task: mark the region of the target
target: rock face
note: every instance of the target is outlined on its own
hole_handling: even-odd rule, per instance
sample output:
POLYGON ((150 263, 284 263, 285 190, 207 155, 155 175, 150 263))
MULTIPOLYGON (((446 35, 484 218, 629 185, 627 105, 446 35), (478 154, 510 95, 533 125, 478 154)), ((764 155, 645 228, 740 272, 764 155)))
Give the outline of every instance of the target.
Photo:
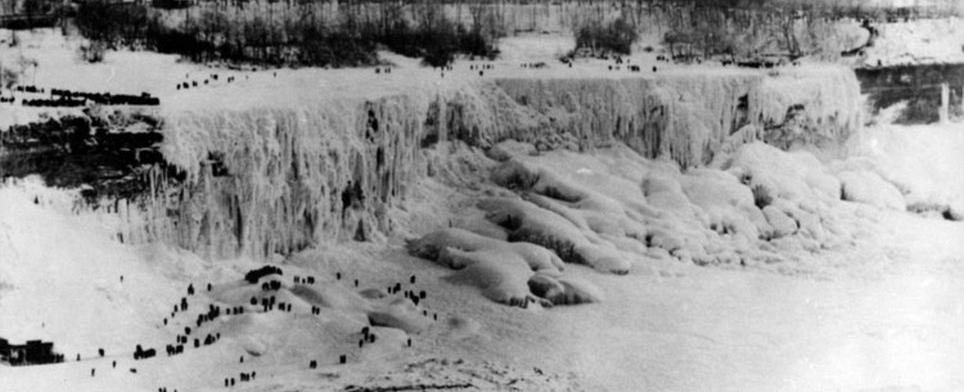
POLYGON ((97 167, 100 174, 64 184, 96 183, 100 187, 117 186, 116 178, 141 178, 130 190, 106 195, 139 195, 140 212, 131 214, 124 237, 139 241, 167 241, 210 257, 227 257, 243 254, 259 257, 289 253, 323 241, 378 241, 394 229, 389 211, 400 204, 413 180, 432 173, 424 152, 442 141, 460 141, 472 147, 488 148, 508 138, 527 142, 541 149, 586 150, 622 142, 646 158, 668 157, 684 168, 707 165, 731 133, 749 123, 764 130, 757 139, 786 121, 787 112, 823 125, 819 128, 808 128, 797 138, 808 141, 806 132, 823 133, 827 141, 842 138, 859 124, 859 89, 851 70, 832 68, 825 72, 807 74, 792 70, 774 77, 755 71, 737 70, 704 75, 662 74, 656 77, 564 79, 560 78, 488 79, 340 97, 322 91, 294 102, 270 102, 250 108, 195 108, 163 112, 164 124, 144 120, 143 132, 108 133, 91 137, 64 125, 62 134, 68 141, 45 140, 32 147, 33 138, 15 130, 5 134, 0 158, 5 176, 64 173, 59 166, 35 165, 18 169, 19 155, 27 152, 39 160, 55 155, 100 160, 84 167, 97 167), (821 103, 828 96, 838 97, 836 103, 821 103))
POLYGON ((177 176, 177 170, 165 164, 159 149, 162 136, 159 130, 160 124, 154 115, 137 112, 102 114, 87 110, 83 114, 69 115, 21 125, 14 125, 4 132, 0 132, 0 177, 22 177, 33 174, 41 175, 49 186, 70 187, 90 186, 81 193, 91 202, 102 198, 117 199, 129 199, 148 192, 151 186, 151 177, 177 176))

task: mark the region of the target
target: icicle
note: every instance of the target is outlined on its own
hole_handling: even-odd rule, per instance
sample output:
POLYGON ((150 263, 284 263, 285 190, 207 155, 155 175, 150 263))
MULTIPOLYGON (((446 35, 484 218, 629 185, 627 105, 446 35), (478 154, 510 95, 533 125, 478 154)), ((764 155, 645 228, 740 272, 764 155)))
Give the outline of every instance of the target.
POLYGON ((157 169, 150 172, 150 197, 140 218, 129 214, 131 236, 145 240, 168 240, 213 258, 243 254, 261 258, 274 252, 286 253, 326 241, 349 241, 356 237, 377 241, 392 229, 386 211, 407 196, 407 186, 428 172, 428 162, 421 150, 454 141, 484 148, 509 138, 543 144, 546 148, 590 149, 621 141, 647 158, 669 157, 685 168, 708 164, 730 135, 747 123, 761 125, 783 121, 790 106, 804 104, 803 116, 823 125, 818 131, 840 139, 860 126, 859 88, 851 70, 831 66, 818 72, 783 69, 774 78, 755 70, 736 70, 707 75, 669 74, 658 78, 492 79, 419 88, 377 97, 329 98, 307 105, 272 105, 241 110, 201 109, 166 114, 161 150, 166 161, 185 171, 184 181, 177 184, 157 169))

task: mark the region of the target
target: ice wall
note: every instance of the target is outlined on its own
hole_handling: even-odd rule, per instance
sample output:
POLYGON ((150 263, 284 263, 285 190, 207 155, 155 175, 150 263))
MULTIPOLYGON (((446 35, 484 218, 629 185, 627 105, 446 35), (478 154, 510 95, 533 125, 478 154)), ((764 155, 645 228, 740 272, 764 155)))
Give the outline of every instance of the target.
POLYGON ((430 170, 422 154, 443 140, 459 140, 471 147, 486 148, 508 138, 530 142, 544 149, 564 148, 579 151, 621 142, 648 158, 668 157, 687 169, 708 163, 730 135, 745 124, 783 124, 792 106, 796 117, 809 119, 822 126, 809 130, 839 137, 853 130, 859 122, 858 87, 852 74, 832 68, 831 72, 769 76, 756 71, 737 70, 697 75, 689 73, 613 78, 515 78, 479 79, 444 85, 427 85, 385 93, 276 102, 233 108, 229 105, 169 112, 163 126, 164 141, 161 150, 167 162, 185 170, 184 181, 175 182, 156 172, 150 196, 141 202, 140 213, 124 207, 128 226, 123 236, 138 241, 160 240, 175 243, 212 258, 244 254, 257 257, 289 253, 323 241, 378 240, 394 230, 389 211, 403 201, 409 184, 430 170))
POLYGON ((785 149, 804 146, 817 147, 812 151, 839 157, 841 144, 861 127, 864 102, 859 83, 854 72, 848 68, 832 66, 810 66, 806 67, 782 69, 775 77, 766 77, 760 88, 750 95, 751 121, 769 130, 768 134, 762 136, 765 141, 785 149))
POLYGON ((704 73, 671 73, 650 78, 588 78, 580 79, 522 78, 497 80, 496 84, 521 105, 535 110, 552 133, 568 133, 578 140, 580 149, 618 141, 625 143, 645 157, 669 157, 685 168, 709 163, 727 138, 745 125, 753 124, 766 131, 756 137, 791 147, 802 145, 817 145, 828 148, 840 143, 860 126, 861 102, 859 86, 852 70, 828 66, 804 70, 800 68, 784 68, 766 73, 747 70, 717 70, 704 73))
POLYGON ((186 170, 186 181, 174 185, 159 176, 154 179, 152 193, 144 203, 147 212, 139 216, 131 214, 128 237, 137 240, 158 239, 175 243, 210 257, 219 257, 246 254, 254 257, 288 253, 325 240, 370 240, 392 229, 386 211, 405 192, 406 180, 413 178, 417 169, 417 153, 426 111, 424 103, 416 105, 413 96, 388 96, 366 102, 330 101, 319 107, 263 108, 244 110, 191 111, 169 116, 164 126, 165 141, 161 149, 168 162, 186 170))

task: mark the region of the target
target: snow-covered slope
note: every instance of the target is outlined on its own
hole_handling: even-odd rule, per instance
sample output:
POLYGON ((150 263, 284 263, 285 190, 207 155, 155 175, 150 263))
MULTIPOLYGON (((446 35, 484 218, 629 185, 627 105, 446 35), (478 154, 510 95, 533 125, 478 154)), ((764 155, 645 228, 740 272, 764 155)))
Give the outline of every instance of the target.
POLYGON ((848 166, 871 170, 896 185, 902 192, 907 204, 912 210, 936 212, 958 220, 964 218, 964 183, 961 179, 961 169, 964 165, 964 156, 961 152, 964 147, 964 125, 957 123, 910 126, 899 126, 888 124, 879 125, 862 130, 854 147, 854 156, 848 166))

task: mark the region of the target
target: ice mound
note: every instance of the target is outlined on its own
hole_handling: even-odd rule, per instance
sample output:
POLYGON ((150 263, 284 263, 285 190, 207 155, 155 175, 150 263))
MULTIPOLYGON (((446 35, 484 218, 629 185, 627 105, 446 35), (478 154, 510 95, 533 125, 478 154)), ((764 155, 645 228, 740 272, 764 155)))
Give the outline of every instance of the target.
POLYGON ((900 191, 909 209, 920 212, 933 211, 948 219, 964 220, 964 182, 960 178, 960 168, 964 166, 964 135, 959 124, 942 124, 907 126, 884 125, 862 129, 856 144, 854 154, 840 170, 871 170, 900 191))
POLYGON ((903 197, 897 189, 891 184, 885 181, 878 175, 871 171, 862 170, 860 171, 844 171, 838 175, 842 183, 842 196, 844 200, 854 201, 872 205, 879 207, 903 211, 906 207, 903 197))
POLYGON ((352 309, 356 310, 367 311, 373 307, 369 300, 359 294, 347 288, 340 285, 328 284, 323 284, 311 286, 296 285, 290 289, 290 292, 307 303, 329 308, 344 309, 352 309))
POLYGON ((477 256, 480 251, 501 252, 503 257, 524 263, 533 271, 541 271, 546 270, 558 273, 564 268, 560 259, 550 251, 540 246, 521 242, 511 243, 480 235, 463 229, 448 229, 432 232, 416 240, 408 241, 407 246, 409 252, 416 256, 436 261, 453 269, 460 269, 472 264, 476 258, 485 258, 485 256, 477 256))
POLYGON ((319 358, 322 364, 338 364, 342 355, 352 361, 384 356, 401 350, 410 336, 426 330, 432 322, 427 313, 410 298, 406 298, 379 290, 354 288, 345 280, 329 280, 285 282, 279 274, 268 274, 253 284, 244 280, 228 281, 214 285, 210 292, 203 291, 186 297, 190 306, 186 312, 182 311, 169 318, 164 327, 177 331, 185 327, 196 329, 189 335, 190 339, 210 334, 220 336, 232 345, 238 345, 244 352, 281 363, 291 357, 306 357, 319 358), (209 314, 210 309, 219 309, 217 316, 195 325, 192 313, 209 314), (261 284, 277 282, 277 289, 265 289, 261 284))
POLYGON ((587 282, 570 278, 561 278, 557 280, 541 274, 536 274, 528 283, 531 291, 536 295, 549 301, 554 305, 569 305, 585 303, 599 302, 603 300, 603 296, 600 290, 593 285, 587 282))
POLYGON ((754 203, 754 198, 750 188, 740 183, 736 177, 729 173, 716 170, 698 169, 689 172, 682 179, 682 185, 687 198, 704 212, 709 220, 710 228, 724 234, 730 234, 742 236, 747 241, 754 240, 759 237, 761 232, 768 229, 764 215, 754 203))
POLYGON ((488 219, 510 230, 509 241, 523 241, 537 244, 552 250, 564 261, 574 263, 587 265, 602 271, 623 274, 629 273, 630 265, 628 258, 616 249, 602 247, 590 241, 586 233, 570 220, 544 207, 558 207, 549 199, 535 195, 526 200, 507 198, 495 198, 482 200, 478 206, 487 212, 488 219), (542 206, 531 201, 542 202, 542 206))
POLYGON ((602 295, 582 294, 586 292, 596 293, 590 284, 563 286, 561 276, 563 269, 562 262, 552 251, 535 244, 523 242, 510 242, 489 238, 462 229, 450 228, 429 233, 419 238, 407 242, 407 250, 413 255, 431 260, 457 271, 446 279, 452 282, 478 287, 484 296, 494 301, 514 306, 527 307, 529 302, 539 302, 546 306, 568 302, 555 301, 554 296, 569 295, 585 300, 579 302, 573 301, 568 303, 596 302, 602 295), (549 296, 547 291, 530 290, 534 281, 560 286, 559 293, 554 292, 549 296))
POLYGON ((753 202, 760 209, 770 230, 760 233, 766 240, 794 235, 807 239, 808 247, 814 247, 814 242, 835 242, 842 239, 831 236, 837 229, 832 208, 840 198, 841 190, 840 181, 830 173, 824 165, 808 152, 786 152, 758 142, 744 145, 723 164, 722 168, 736 176, 753 191, 753 202))
POLYGON ((485 198, 478 203, 490 220, 509 230, 509 240, 537 243, 557 253, 563 261, 589 265, 605 271, 621 271, 631 265, 668 257, 698 264, 743 264, 775 259, 774 249, 816 250, 845 243, 850 233, 840 223, 837 212, 842 188, 839 180, 818 159, 808 152, 786 152, 760 142, 737 146, 716 160, 714 167, 682 170, 673 162, 646 159, 623 147, 583 154, 557 151, 535 155, 523 153, 526 149, 515 146, 501 150, 517 152, 492 170, 492 182, 518 194, 518 198, 485 198))
POLYGON ((619 179, 606 179, 609 175, 582 168, 563 175, 553 166, 560 161, 518 157, 505 163, 493 170, 493 182, 520 192, 521 199, 489 199, 481 201, 479 206, 488 212, 488 218, 510 230, 510 239, 538 243, 557 252, 564 261, 588 265, 602 271, 620 274, 627 273, 634 262, 642 260, 651 245, 683 258, 706 258, 703 245, 709 225, 706 213, 689 201, 680 182, 682 177, 679 171, 657 165, 646 165, 632 176, 646 175, 641 185, 619 179), (646 203, 647 199, 654 200, 653 204, 646 203))
POLYGON ((537 298, 528 291, 527 281, 532 275, 531 271, 523 264, 500 258, 499 252, 484 252, 478 254, 473 263, 451 275, 448 280, 455 283, 460 283, 475 286, 481 289, 484 296, 494 301, 512 306, 528 307, 528 302, 535 302, 537 298))
POLYGON ((840 197, 840 184, 832 175, 827 172, 823 164, 812 155, 805 152, 786 152, 761 142, 754 142, 740 147, 730 158, 721 165, 721 169, 726 170, 738 177, 744 183, 751 187, 761 186, 773 197, 788 200, 799 200, 810 199, 824 203, 840 197))

